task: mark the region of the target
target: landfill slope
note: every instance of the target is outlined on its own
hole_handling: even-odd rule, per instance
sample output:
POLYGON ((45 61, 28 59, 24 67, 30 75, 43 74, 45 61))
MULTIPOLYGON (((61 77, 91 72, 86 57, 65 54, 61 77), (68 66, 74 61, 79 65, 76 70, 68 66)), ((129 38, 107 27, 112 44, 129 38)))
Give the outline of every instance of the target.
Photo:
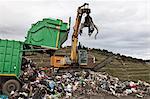
POLYGON ((24 97, 25 98, 31 98, 36 99, 34 98, 40 97, 46 99, 50 98, 70 99, 74 98, 75 99, 136 99, 140 98, 145 99, 150 99, 150 84, 144 81, 143 82, 144 77, 139 79, 133 76, 131 76, 131 73, 136 75, 136 74, 140 76, 142 75, 146 76, 147 72, 145 69, 148 64, 144 63, 144 61, 132 59, 128 59, 120 57, 120 58, 116 57, 112 57, 112 53, 105 53, 99 50, 89 50, 89 53, 94 55, 95 54, 96 59, 96 63, 101 62, 103 62, 103 67, 96 71, 103 71, 101 72, 97 72, 92 70, 88 70, 72 71, 72 70, 61 73, 63 74, 55 73, 52 75, 47 75, 47 72, 41 68, 37 68, 40 67, 50 67, 49 62, 50 64, 49 60, 50 56, 47 54, 40 52, 42 53, 33 52, 35 53, 25 53, 26 57, 26 64, 22 64, 22 73, 20 77, 20 79, 23 83, 23 87, 18 91, 19 90, 13 91, 11 92, 9 97, 14 97, 9 99, 24 97), (36 62, 36 64, 32 62, 32 61, 36 62), (111 56, 111 58, 107 57, 111 56), (106 60, 109 59, 109 61, 106 60))
MULTIPOLYGON (((147 64, 139 59, 135 59, 130 57, 121 57, 121 61, 122 61, 124 65, 121 64, 120 60, 116 59, 112 59, 112 61, 108 63, 103 67, 98 69, 97 71, 105 72, 115 77, 117 77, 122 80, 130 80, 135 81, 142 80, 148 82, 150 82, 150 72, 149 74, 150 68, 150 64, 147 64)), ((32 60, 36 63, 38 67, 44 66, 45 67, 50 67, 50 56, 48 54, 42 53, 36 53, 38 52, 31 53, 27 52, 29 53, 26 53, 26 57, 30 58, 32 60)), ((89 50, 89 53, 95 56, 96 60, 96 63, 100 63, 104 61, 105 59, 111 55, 112 55, 112 53, 97 49, 91 49, 93 50, 89 50)), ((60 49, 62 50, 58 52, 62 52, 61 51, 68 53, 70 52, 70 47, 66 47, 62 49, 60 49)), ((114 55, 116 55, 115 53, 114 55)))
MULTIPOLYGON (((145 62, 140 59, 137 59, 129 57, 123 56, 125 57, 120 56, 121 60, 124 63, 122 64, 119 59, 114 59, 108 64, 102 68, 101 68, 97 71, 105 72, 113 76, 117 77, 122 80, 130 80, 135 81, 142 80, 148 82, 150 82, 150 72, 149 74, 150 68, 150 64, 145 63, 145 62)), ((101 50, 91 50, 91 54, 92 52, 93 54, 96 58, 96 62, 98 63, 102 61, 111 54, 113 54, 108 52, 104 52, 101 50)))
POLYGON ((37 67, 50 67, 50 59, 49 55, 45 53, 31 52, 26 52, 24 56, 27 58, 31 59, 34 63, 35 62, 37 67))
POLYGON ((150 84, 147 83, 143 81, 134 82, 132 81, 122 81, 117 78, 112 76, 105 73, 90 71, 91 70, 85 71, 86 70, 76 71, 69 71, 59 75, 56 73, 52 76, 48 76, 44 71, 39 68, 34 68, 37 66, 30 60, 26 59, 26 63, 22 65, 22 73, 20 77, 21 82, 22 80, 23 85, 21 89, 19 90, 12 91, 9 96, 9 99, 16 99, 20 98, 27 99, 37 99, 35 98, 42 99, 95 99, 103 98, 106 99, 118 99, 116 98, 125 99, 137 99, 133 97, 145 98, 150 96, 150 84), (134 96, 130 98, 129 97, 129 96, 134 96))

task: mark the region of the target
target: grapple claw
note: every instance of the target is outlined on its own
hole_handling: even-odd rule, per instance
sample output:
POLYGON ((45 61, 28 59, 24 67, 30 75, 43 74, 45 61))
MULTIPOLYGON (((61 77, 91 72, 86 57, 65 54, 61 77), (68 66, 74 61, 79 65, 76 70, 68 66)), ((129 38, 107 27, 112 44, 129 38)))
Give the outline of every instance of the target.
POLYGON ((88 35, 91 36, 96 28, 97 33, 95 35, 95 40, 98 33, 98 29, 94 23, 93 22, 92 18, 88 13, 86 17, 85 16, 85 20, 82 24, 81 22, 80 33, 81 36, 83 28, 88 27, 88 35))

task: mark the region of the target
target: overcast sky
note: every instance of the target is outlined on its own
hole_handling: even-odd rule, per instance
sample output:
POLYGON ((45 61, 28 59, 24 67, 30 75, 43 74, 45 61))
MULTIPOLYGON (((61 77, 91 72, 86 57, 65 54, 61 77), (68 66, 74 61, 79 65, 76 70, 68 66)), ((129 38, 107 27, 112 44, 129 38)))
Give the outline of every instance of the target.
POLYGON ((85 29, 83 36, 79 36, 79 41, 86 46, 91 47, 103 49, 133 57, 145 59, 150 59, 150 0, 0 0, 0 38, 5 39, 12 39, 24 41, 28 31, 33 23, 48 17, 61 19, 67 22, 70 15, 72 19, 71 30, 68 39, 63 45, 71 45, 72 26, 73 27, 76 14, 77 7, 81 5, 86 2, 90 4, 91 11, 91 15, 93 18, 93 20, 99 29, 99 33, 96 40, 94 39, 94 35, 89 38, 85 32, 85 29))

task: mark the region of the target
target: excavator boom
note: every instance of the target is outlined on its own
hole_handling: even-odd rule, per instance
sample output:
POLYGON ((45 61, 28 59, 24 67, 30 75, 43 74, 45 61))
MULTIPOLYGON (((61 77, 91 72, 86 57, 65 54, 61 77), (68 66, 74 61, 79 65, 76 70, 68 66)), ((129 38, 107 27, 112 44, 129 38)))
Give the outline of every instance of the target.
POLYGON ((91 35, 94 30, 94 26, 95 26, 93 23, 92 19, 89 14, 90 14, 91 10, 88 8, 89 4, 87 3, 85 3, 85 4, 79 7, 78 8, 77 12, 76 21, 74 27, 74 31, 72 37, 72 41, 71 56, 71 60, 73 64, 79 63, 78 62, 77 48, 78 40, 78 36, 79 32, 82 33, 82 29, 85 27, 88 27, 89 29, 89 37, 91 35), (81 22, 81 21, 83 14, 84 14, 88 15, 85 17, 85 22, 83 23, 81 24, 81 22), (81 26, 80 30, 79 28, 80 24, 82 25, 81 26))

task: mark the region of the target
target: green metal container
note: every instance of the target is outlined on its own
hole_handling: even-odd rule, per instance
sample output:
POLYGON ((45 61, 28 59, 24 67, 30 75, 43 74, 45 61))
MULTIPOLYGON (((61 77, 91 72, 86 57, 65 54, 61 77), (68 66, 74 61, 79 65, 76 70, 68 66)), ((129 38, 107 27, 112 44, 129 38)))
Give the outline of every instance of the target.
POLYGON ((54 49, 61 48, 61 45, 66 41, 68 36, 68 32, 69 28, 67 23, 65 23, 61 20, 57 19, 46 18, 41 21, 36 22, 38 23, 32 25, 31 29, 29 30, 26 38, 25 43, 33 45, 41 46, 42 47, 46 47, 54 49))
POLYGON ((21 65, 22 57, 22 51, 20 50, 23 50, 23 43, 18 41, 10 40, 1 40, 0 38, 0 76, 17 76, 17 78, 20 74, 21 65))

